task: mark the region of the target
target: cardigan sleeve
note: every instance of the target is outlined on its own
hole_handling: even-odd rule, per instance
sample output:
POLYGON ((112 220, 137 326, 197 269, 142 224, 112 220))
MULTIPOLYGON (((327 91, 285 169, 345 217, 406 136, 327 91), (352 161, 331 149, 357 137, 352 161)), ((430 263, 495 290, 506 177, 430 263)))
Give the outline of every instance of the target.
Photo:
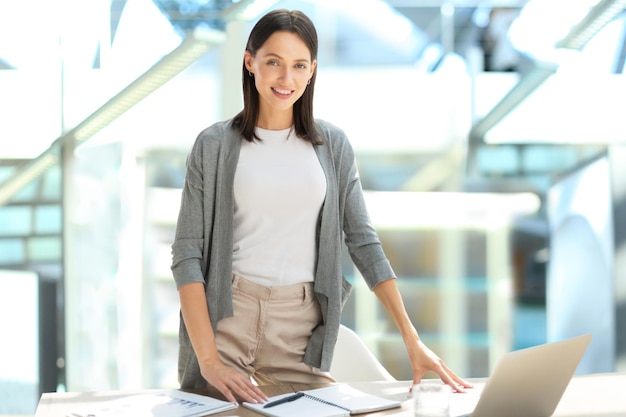
POLYGON ((203 139, 207 134, 207 129, 199 135, 187 158, 185 180, 182 192, 180 208, 176 228, 175 237, 172 247, 172 261, 171 268, 177 288, 192 282, 204 282, 205 271, 203 267, 204 229, 204 194, 203 139))
POLYGON ((345 134, 340 129, 335 128, 332 137, 333 154, 335 159, 335 166, 339 185, 340 211, 342 215, 342 225, 345 242, 353 262, 364 278, 370 289, 374 288, 378 283, 395 277, 395 274, 384 252, 382 245, 370 219, 365 201, 354 152, 352 147, 345 134))
MULTIPOLYGON (((355 174, 347 186, 345 201, 344 218, 344 225, 345 241, 353 262, 364 278, 370 289, 372 289, 381 282, 395 277, 395 273, 390 264, 384 252, 382 245, 369 217, 359 176, 355 174)), ((356 172, 356 166, 351 170, 356 172)))

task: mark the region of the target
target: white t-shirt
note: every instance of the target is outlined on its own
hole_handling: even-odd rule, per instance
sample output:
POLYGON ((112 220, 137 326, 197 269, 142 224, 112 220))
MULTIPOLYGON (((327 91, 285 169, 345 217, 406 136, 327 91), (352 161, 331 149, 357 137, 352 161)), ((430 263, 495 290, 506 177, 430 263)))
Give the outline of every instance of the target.
POLYGON ((297 137, 293 129, 271 130, 256 128, 256 134, 262 141, 243 141, 234 181, 235 212, 234 223, 233 272, 249 280, 267 286, 280 286, 313 281, 316 255, 316 227, 320 210, 326 194, 326 179, 313 145, 297 137))

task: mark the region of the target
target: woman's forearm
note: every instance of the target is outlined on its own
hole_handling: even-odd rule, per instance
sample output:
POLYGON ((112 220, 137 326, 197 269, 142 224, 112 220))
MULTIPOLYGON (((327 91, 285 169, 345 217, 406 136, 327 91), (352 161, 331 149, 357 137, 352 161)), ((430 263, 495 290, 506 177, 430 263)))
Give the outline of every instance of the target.
POLYGON ((381 302, 386 310, 393 320, 401 334, 406 345, 419 341, 419 336, 408 315, 396 283, 396 279, 389 279, 378 284, 374 289, 374 293, 381 302))
POLYGON ((200 364, 209 364, 219 360, 215 337, 210 321, 203 282, 185 284, 179 288, 179 294, 183 318, 196 356, 200 364))

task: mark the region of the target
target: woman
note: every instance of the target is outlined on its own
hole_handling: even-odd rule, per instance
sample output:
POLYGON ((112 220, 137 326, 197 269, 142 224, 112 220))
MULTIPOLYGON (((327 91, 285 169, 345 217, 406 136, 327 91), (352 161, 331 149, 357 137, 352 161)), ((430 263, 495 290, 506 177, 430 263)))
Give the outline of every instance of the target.
POLYGON ((355 265, 399 328, 408 352, 416 384, 427 371, 433 371, 457 391, 468 386, 422 343, 405 310, 395 280, 395 276, 368 217, 351 146, 341 129, 313 118, 312 106, 317 62, 317 35, 311 20, 299 11, 273 10, 260 19, 251 32, 242 61, 244 109, 231 120, 218 123, 201 132, 190 152, 174 244, 172 268, 181 301, 179 378, 182 388, 203 388, 210 384, 231 401, 263 402, 267 399, 256 384, 334 382, 329 370, 340 321, 341 310, 351 288, 341 273, 341 248, 343 236, 355 265))

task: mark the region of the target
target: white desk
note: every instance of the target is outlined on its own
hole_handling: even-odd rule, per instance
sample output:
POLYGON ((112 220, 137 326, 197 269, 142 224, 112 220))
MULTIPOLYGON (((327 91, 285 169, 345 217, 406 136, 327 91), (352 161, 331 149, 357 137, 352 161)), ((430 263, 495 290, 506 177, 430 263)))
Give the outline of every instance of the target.
MULTIPOLYGON (((573 377, 554 414, 555 417, 626 417, 626 373, 609 373, 573 377)), ((42 395, 34 417, 64 417, 68 412, 87 404, 146 391, 118 392, 80 393, 47 393, 42 395)), ((367 416, 382 416, 413 417, 412 404, 408 397, 409 381, 388 382, 358 382, 350 384, 356 388, 369 393, 402 400, 403 404, 401 408, 377 413, 367 414, 367 416)), ((464 394, 453 394, 451 402, 451 416, 455 416, 471 412, 484 385, 484 379, 472 380, 476 387, 464 394)), ((315 387, 313 386, 284 385, 286 386, 262 387, 268 395, 276 395, 280 393, 315 387)), ((218 417, 257 417, 261 415, 240 407, 237 409, 214 415, 218 417)))
MULTIPOLYGON (((626 373, 608 373, 579 376, 575 376, 570 382, 553 416, 558 417, 626 417, 626 373)), ((463 394, 453 394, 451 398, 451 413, 452 417, 471 413, 478 400, 486 379, 469 379, 474 384, 474 388, 463 394)), ((366 392, 397 399, 406 397, 409 384, 405 381, 396 382, 363 382, 349 384, 366 392)), ((394 414, 386 414, 398 417, 413 417, 411 402, 406 402, 401 410, 396 410, 394 414)))
POLYGON ((570 383, 560 403, 555 412, 555 416, 593 416, 598 417, 621 416, 626 416, 626 373, 620 374, 606 374, 583 376, 574 378, 570 383))

